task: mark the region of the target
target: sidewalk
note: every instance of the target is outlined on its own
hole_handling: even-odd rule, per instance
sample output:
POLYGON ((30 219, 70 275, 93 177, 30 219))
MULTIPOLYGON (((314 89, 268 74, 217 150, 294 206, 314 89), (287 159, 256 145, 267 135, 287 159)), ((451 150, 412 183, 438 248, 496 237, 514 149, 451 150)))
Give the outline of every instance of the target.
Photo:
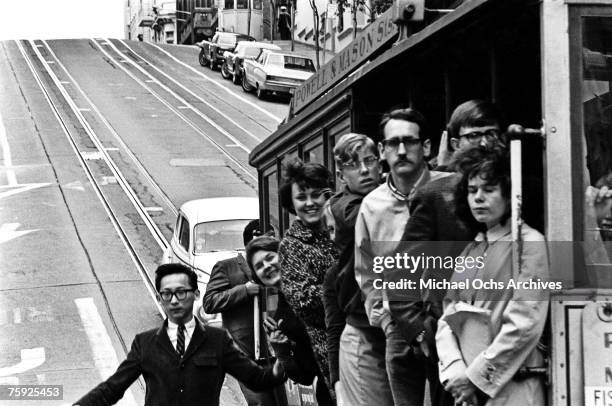
MULTIPOLYGON (((294 51, 296 53, 310 58, 316 63, 316 54, 315 50, 314 45, 307 44, 301 43, 296 41, 294 51)), ((273 42, 269 40, 263 41, 266 42, 273 43, 278 46, 284 51, 291 51, 291 40, 274 40, 273 42)), ((331 61, 334 55, 328 49, 325 53, 325 62, 331 61)), ((324 65, 322 47, 319 53, 320 60, 320 64, 324 65)))

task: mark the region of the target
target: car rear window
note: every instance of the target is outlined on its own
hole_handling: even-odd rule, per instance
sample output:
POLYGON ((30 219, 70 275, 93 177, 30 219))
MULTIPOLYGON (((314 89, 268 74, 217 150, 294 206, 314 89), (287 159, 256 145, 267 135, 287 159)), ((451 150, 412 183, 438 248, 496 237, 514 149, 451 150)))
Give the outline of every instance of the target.
POLYGON ((302 70, 310 72, 315 72, 315 68, 314 65, 310 59, 298 57, 290 56, 284 56, 284 67, 287 69, 302 70))
POLYGON ((194 245, 196 254, 200 254, 209 252, 244 249, 243 236, 244 227, 252 220, 247 219, 243 220, 230 220, 214 221, 197 224, 195 228, 195 238, 194 245))
POLYGON ((237 43, 237 39, 236 36, 232 35, 220 35, 218 43, 221 45, 228 46, 233 46, 237 43))
POLYGON ((261 48, 255 47, 249 47, 245 49, 244 48, 244 53, 245 57, 253 58, 257 58, 257 57, 261 52, 261 48))

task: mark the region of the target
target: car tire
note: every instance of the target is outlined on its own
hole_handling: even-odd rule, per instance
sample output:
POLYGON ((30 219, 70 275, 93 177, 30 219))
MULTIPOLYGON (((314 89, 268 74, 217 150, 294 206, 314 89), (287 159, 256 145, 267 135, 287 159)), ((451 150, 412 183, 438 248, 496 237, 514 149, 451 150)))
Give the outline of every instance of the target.
POLYGON ((258 99, 262 100, 266 97, 267 93, 265 90, 261 89, 262 88, 258 86, 256 89, 256 94, 258 99))
POLYGON ((242 87, 243 91, 248 93, 252 91, 253 89, 253 87, 247 82, 246 75, 243 74, 242 79, 242 87))
POLYGON ((232 76, 233 75, 229 72, 227 63, 225 62, 224 62, 221 67, 221 74, 224 79, 229 80, 232 76))
POLYGON ((198 59, 201 66, 206 66, 207 64, 207 60, 206 55, 204 51, 205 50, 201 50, 198 59))

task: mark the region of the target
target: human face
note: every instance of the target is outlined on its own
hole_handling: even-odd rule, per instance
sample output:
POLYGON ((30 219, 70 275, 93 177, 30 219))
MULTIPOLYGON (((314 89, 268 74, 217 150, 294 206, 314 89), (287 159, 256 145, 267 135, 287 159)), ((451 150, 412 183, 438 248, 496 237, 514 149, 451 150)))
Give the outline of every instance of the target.
POLYGON ((335 242, 336 234, 336 224, 335 219, 332 213, 331 208, 329 204, 326 204, 324 210, 323 209, 324 222, 325 226, 329 234, 330 239, 335 242))
POLYGON ((508 212, 509 208, 508 199, 503 196, 500 184, 491 185, 479 175, 477 175, 469 179, 468 184, 468 201, 472 214, 477 221, 486 225, 488 230, 499 223, 504 215, 508 212))
POLYGON ((364 150, 360 149, 357 153, 357 161, 352 160, 344 163, 338 170, 338 176, 341 182, 345 184, 350 191, 356 194, 363 195, 367 194, 377 187, 380 183, 380 166, 379 161, 375 154, 368 149, 364 150))
POLYGON ((430 150, 430 144, 428 139, 421 143, 419 136, 420 129, 418 124, 404 120, 392 119, 387 122, 384 128, 384 138, 383 142, 379 144, 380 155, 388 163, 392 175, 401 177, 414 175, 425 166, 424 156, 429 154, 430 150))
POLYGON ((490 148, 500 143, 499 125, 490 125, 488 126, 482 126, 478 127, 464 126, 460 127, 459 133, 459 137, 451 139, 451 143, 455 151, 462 152, 478 146, 483 146, 490 148))
POLYGON ((292 201, 297 217, 302 221, 305 226, 312 228, 316 228, 322 226, 322 209, 324 204, 328 198, 328 194, 326 190, 317 188, 317 189, 309 188, 303 189, 294 182, 292 185, 292 201))
POLYGON ((279 284, 281 279, 281 272, 278 260, 278 255, 275 251, 260 250, 255 252, 251 260, 254 271, 263 284, 267 286, 275 286, 279 284))
POLYGON ((184 324, 191 320, 193 313, 193 302, 199 298, 199 291, 191 287, 188 276, 180 273, 165 275, 160 282, 160 292, 168 292, 187 291, 185 299, 179 300, 174 293, 169 301, 163 301, 158 293, 158 299, 162 306, 169 320, 177 324, 184 324))

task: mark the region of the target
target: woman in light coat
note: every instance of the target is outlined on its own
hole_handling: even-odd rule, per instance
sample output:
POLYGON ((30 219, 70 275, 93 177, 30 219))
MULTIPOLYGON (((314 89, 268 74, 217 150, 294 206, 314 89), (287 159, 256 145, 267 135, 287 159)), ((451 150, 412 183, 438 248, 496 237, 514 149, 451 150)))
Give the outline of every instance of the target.
POLYGON ((549 291, 545 288, 549 275, 547 252, 543 235, 523 223, 521 234, 523 243, 520 252, 521 273, 513 276, 510 210, 510 182, 508 157, 504 149, 489 150, 478 148, 467 152, 459 164, 463 177, 456 192, 457 214, 475 220, 482 225, 483 229, 461 255, 465 264, 456 267, 451 281, 469 283, 468 287, 448 290, 445 302, 445 311, 439 321, 436 342, 439 359, 440 380, 459 405, 545 405, 545 391, 543 378, 530 372, 528 367, 543 367, 544 359, 539 343, 546 321, 549 304, 549 291), (480 281, 489 283, 485 287, 480 281), (467 267, 469 257, 473 258, 467 267))

